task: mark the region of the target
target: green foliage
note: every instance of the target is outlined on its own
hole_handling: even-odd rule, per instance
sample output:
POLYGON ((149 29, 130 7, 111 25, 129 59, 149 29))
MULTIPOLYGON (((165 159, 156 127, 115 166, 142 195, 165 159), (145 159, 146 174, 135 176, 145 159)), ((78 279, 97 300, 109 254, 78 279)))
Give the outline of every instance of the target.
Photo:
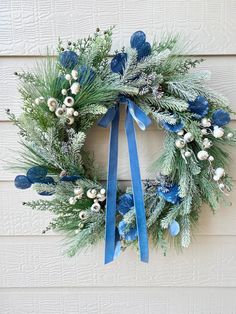
MULTIPOLYGON (((96 243, 104 236, 105 218, 105 201, 100 201, 101 208, 99 212, 94 212, 91 207, 99 200, 87 197, 87 191, 95 189, 98 194, 103 186, 98 180, 105 171, 97 166, 93 155, 85 149, 86 134, 100 116, 104 115, 116 102, 121 94, 130 98, 159 125, 164 122, 174 125, 180 120, 184 126, 184 133, 191 132, 194 141, 184 142, 184 148, 176 148, 176 140, 183 139, 181 133, 166 131, 162 154, 153 164, 151 168, 152 173, 160 173, 166 177, 169 184, 178 184, 180 200, 174 205, 157 193, 158 179, 151 182, 144 194, 148 232, 156 246, 162 248, 165 255, 169 241, 180 247, 188 247, 192 238, 192 230, 199 218, 201 204, 206 203, 215 211, 220 201, 225 200, 219 183, 223 183, 226 188, 222 191, 226 193, 232 188, 232 180, 227 174, 218 182, 213 180, 214 172, 217 167, 225 168, 229 162, 229 154, 225 146, 235 145, 236 132, 228 127, 224 127, 225 134, 232 132, 234 137, 230 139, 226 135, 222 138, 214 138, 211 128, 203 137, 201 121, 188 110, 188 102, 201 95, 207 99, 210 105, 207 118, 211 118, 214 109, 221 108, 232 114, 233 113, 224 97, 207 87, 205 83, 209 78, 209 72, 190 71, 204 60, 197 58, 186 57, 186 50, 189 46, 182 43, 179 36, 166 36, 159 42, 154 42, 150 55, 137 62, 137 51, 133 49, 121 49, 128 54, 123 75, 111 72, 109 57, 111 53, 113 27, 103 32, 99 30, 87 38, 64 44, 59 39, 58 54, 67 49, 76 52, 79 57, 75 69, 79 71, 84 65, 95 73, 93 79, 81 83, 76 94, 72 93, 71 86, 73 82, 78 83, 77 78, 66 79, 66 74, 72 75, 71 69, 65 69, 54 57, 47 57, 42 63, 38 63, 34 71, 17 73, 21 82, 20 91, 23 101, 23 113, 18 117, 8 111, 9 119, 19 127, 22 148, 19 161, 17 159, 18 168, 26 170, 34 165, 46 167, 55 180, 55 184, 36 183, 32 186, 38 193, 45 192, 53 194, 49 199, 38 199, 24 204, 36 210, 46 210, 53 213, 53 218, 44 231, 53 230, 66 234, 68 249, 67 253, 71 256, 85 248, 96 243), (212 142, 212 146, 206 150, 215 160, 199 160, 197 156, 199 151, 204 149, 203 139, 206 137, 212 142), (174 219, 180 224, 180 234, 173 240, 169 235, 168 228, 174 219), (81 179, 74 182, 61 182, 61 175, 80 175, 81 179), (65 105, 65 96, 72 97, 74 101, 73 108, 65 105), (48 105, 49 98, 55 98, 57 106, 53 109, 48 105), (76 198, 75 191, 81 187, 84 193, 76 198), (81 216, 81 212, 86 213, 85 217, 81 216), (61 109, 61 114, 54 110, 61 109), (186 157, 185 152, 191 153, 186 157)), ((127 229, 136 225, 135 208, 131 208, 123 217, 117 212, 117 225, 122 218, 127 224, 127 229)), ((138 240, 131 243, 122 239, 123 249, 130 245, 138 247, 138 240)), ((123 192, 119 190, 118 195, 123 192)), ((128 192, 132 192, 131 187, 128 192)))

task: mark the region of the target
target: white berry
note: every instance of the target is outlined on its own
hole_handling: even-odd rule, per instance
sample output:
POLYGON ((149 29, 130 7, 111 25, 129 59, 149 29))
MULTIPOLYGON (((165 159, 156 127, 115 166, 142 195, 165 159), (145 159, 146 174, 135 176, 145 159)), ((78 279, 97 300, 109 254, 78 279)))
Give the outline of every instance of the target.
POLYGON ((201 150, 203 151, 199 151, 197 155, 197 156, 199 160, 206 160, 207 159, 209 155, 207 151, 201 150))
POLYGON ((61 94, 65 96, 66 94, 67 96, 67 90, 66 89, 62 89, 61 92, 61 94))
POLYGON ((76 80, 78 77, 78 71, 74 70, 72 70, 71 74, 74 80, 76 80))
POLYGON ((68 107, 72 107, 74 105, 74 101, 73 97, 67 96, 64 100, 64 104, 68 107))
POLYGON ((80 88, 80 84, 78 82, 74 82, 71 86, 70 90, 71 88, 71 93, 75 95, 79 92, 80 88))
POLYGON ((210 127, 211 126, 211 122, 210 119, 206 118, 203 118, 201 121, 201 125, 204 127, 210 127))
POLYGON ((191 132, 187 132, 184 136, 184 140, 187 142, 189 142, 193 141, 194 138, 191 132))
POLYGON ((175 142, 176 147, 179 148, 183 148, 185 145, 185 141, 182 139, 177 139, 175 142))
POLYGON ((213 135, 215 138, 219 138, 223 137, 224 133, 224 129, 220 127, 216 126, 214 126, 213 135))
POLYGON ((181 136, 185 133, 183 132, 185 131, 181 130, 176 133, 180 136, 181 136))
POLYGON ((71 81, 72 78, 70 74, 66 74, 65 77, 66 80, 71 81))

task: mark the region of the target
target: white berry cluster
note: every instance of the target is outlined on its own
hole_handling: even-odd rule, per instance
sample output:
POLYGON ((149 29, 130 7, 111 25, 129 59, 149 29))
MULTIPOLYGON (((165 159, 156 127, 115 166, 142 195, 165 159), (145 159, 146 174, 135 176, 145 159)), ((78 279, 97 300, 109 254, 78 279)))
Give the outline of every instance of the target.
MULTIPOLYGON (((101 208, 101 204, 100 203, 105 201, 106 197, 106 192, 104 188, 103 188, 98 191, 95 189, 89 189, 86 194, 86 195, 89 199, 93 199, 94 203, 91 207, 91 211, 95 212, 99 212, 101 208)), ((74 196, 69 198, 69 204, 71 205, 75 205, 77 201, 78 200, 82 198, 84 194, 84 191, 82 187, 80 186, 78 186, 74 188, 74 196)), ((88 215, 87 211, 81 211, 79 214, 80 219, 83 220, 87 218, 89 216, 88 215)))
MULTIPOLYGON (((48 98, 47 103, 48 107, 51 112, 55 112, 55 115, 60 118, 61 117, 66 116, 66 120, 69 125, 73 124, 75 120, 75 117, 78 117, 79 113, 73 108, 75 101, 73 95, 76 95, 80 90, 80 85, 78 81, 77 82, 78 77, 78 73, 76 70, 72 70, 71 74, 65 74, 65 78, 69 83, 71 88, 67 89, 63 89, 61 90, 61 94, 65 97, 63 101, 63 104, 60 104, 56 98, 52 97, 48 98), (69 93, 73 96, 69 96, 68 94, 69 93)), ((40 103, 40 98, 37 98, 37 103, 40 103)), ((36 99, 35 102, 36 103, 36 99)))

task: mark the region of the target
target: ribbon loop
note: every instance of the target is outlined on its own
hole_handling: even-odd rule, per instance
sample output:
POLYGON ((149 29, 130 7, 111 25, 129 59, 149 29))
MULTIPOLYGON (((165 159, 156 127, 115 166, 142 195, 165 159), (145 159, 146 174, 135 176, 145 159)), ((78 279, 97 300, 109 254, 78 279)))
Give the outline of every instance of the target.
MULTIPOLYGON (((121 95, 120 100, 120 104, 124 104, 127 105, 126 114, 125 127, 128 144, 128 146, 132 183, 132 187, 134 199, 134 205, 136 213, 136 220, 138 235, 140 255, 141 261, 148 262, 148 240, 146 224, 146 219, 140 171, 136 141, 135 130, 133 120, 137 123, 141 130, 145 130, 152 122, 149 118, 133 101, 121 95)), ((110 136, 109 153, 107 184, 106 218, 105 237, 105 264, 113 261, 115 250, 115 238, 116 216, 116 205, 117 183, 118 151, 118 139, 119 117, 119 112, 120 106, 116 105, 108 110, 98 123, 99 126, 106 128, 111 124, 110 136)))

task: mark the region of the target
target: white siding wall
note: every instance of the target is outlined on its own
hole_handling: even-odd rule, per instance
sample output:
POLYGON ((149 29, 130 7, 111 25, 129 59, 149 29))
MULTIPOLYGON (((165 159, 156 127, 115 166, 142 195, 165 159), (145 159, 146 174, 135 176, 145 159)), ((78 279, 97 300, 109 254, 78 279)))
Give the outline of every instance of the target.
MULTIPOLYGON (((5 170, 1 161, 0 171, 0 314, 70 314, 74 313, 89 314, 155 314, 236 314, 236 196, 233 192, 228 200, 232 202, 232 207, 222 206, 214 217, 207 208, 203 209, 200 225, 193 244, 180 255, 171 250, 165 258, 160 252, 151 250, 150 263, 146 265, 140 263, 134 251, 129 250, 115 262, 107 266, 103 265, 103 244, 71 259, 63 256, 62 237, 52 233, 41 235, 42 230, 47 224, 50 218, 50 214, 35 212, 22 207, 22 201, 36 197, 33 191, 17 191, 13 185, 14 174, 5 170)), ((192 53, 206 57, 206 61, 202 67, 212 70, 212 80, 209 84, 229 97, 232 106, 236 109, 236 4, 235 0, 133 0, 129 1, 101 0, 42 0, 1 0, 0 8, 0 159, 11 159, 12 153, 6 149, 17 147, 16 128, 6 121, 4 108, 11 108, 15 113, 20 113, 20 100, 17 91, 17 79, 12 72, 32 67, 35 59, 44 54, 46 46, 55 46, 58 36, 69 39, 76 39, 93 31, 98 26, 103 28, 116 23, 114 49, 127 43, 130 35, 134 30, 143 29, 150 39, 168 30, 181 32, 193 41, 192 53)), ((162 142, 162 133, 152 126, 147 132, 137 132, 142 175, 143 179, 148 177, 147 167, 159 153, 162 142)), ((95 151, 98 162, 105 168, 108 139, 108 131, 94 127, 90 132, 87 143, 88 148, 95 151)), ((126 142, 123 131, 121 129, 119 180, 129 180, 126 142)), ((231 172, 236 181, 236 164, 232 161, 231 172)), ((232 159, 236 159, 235 151, 232 159)))

